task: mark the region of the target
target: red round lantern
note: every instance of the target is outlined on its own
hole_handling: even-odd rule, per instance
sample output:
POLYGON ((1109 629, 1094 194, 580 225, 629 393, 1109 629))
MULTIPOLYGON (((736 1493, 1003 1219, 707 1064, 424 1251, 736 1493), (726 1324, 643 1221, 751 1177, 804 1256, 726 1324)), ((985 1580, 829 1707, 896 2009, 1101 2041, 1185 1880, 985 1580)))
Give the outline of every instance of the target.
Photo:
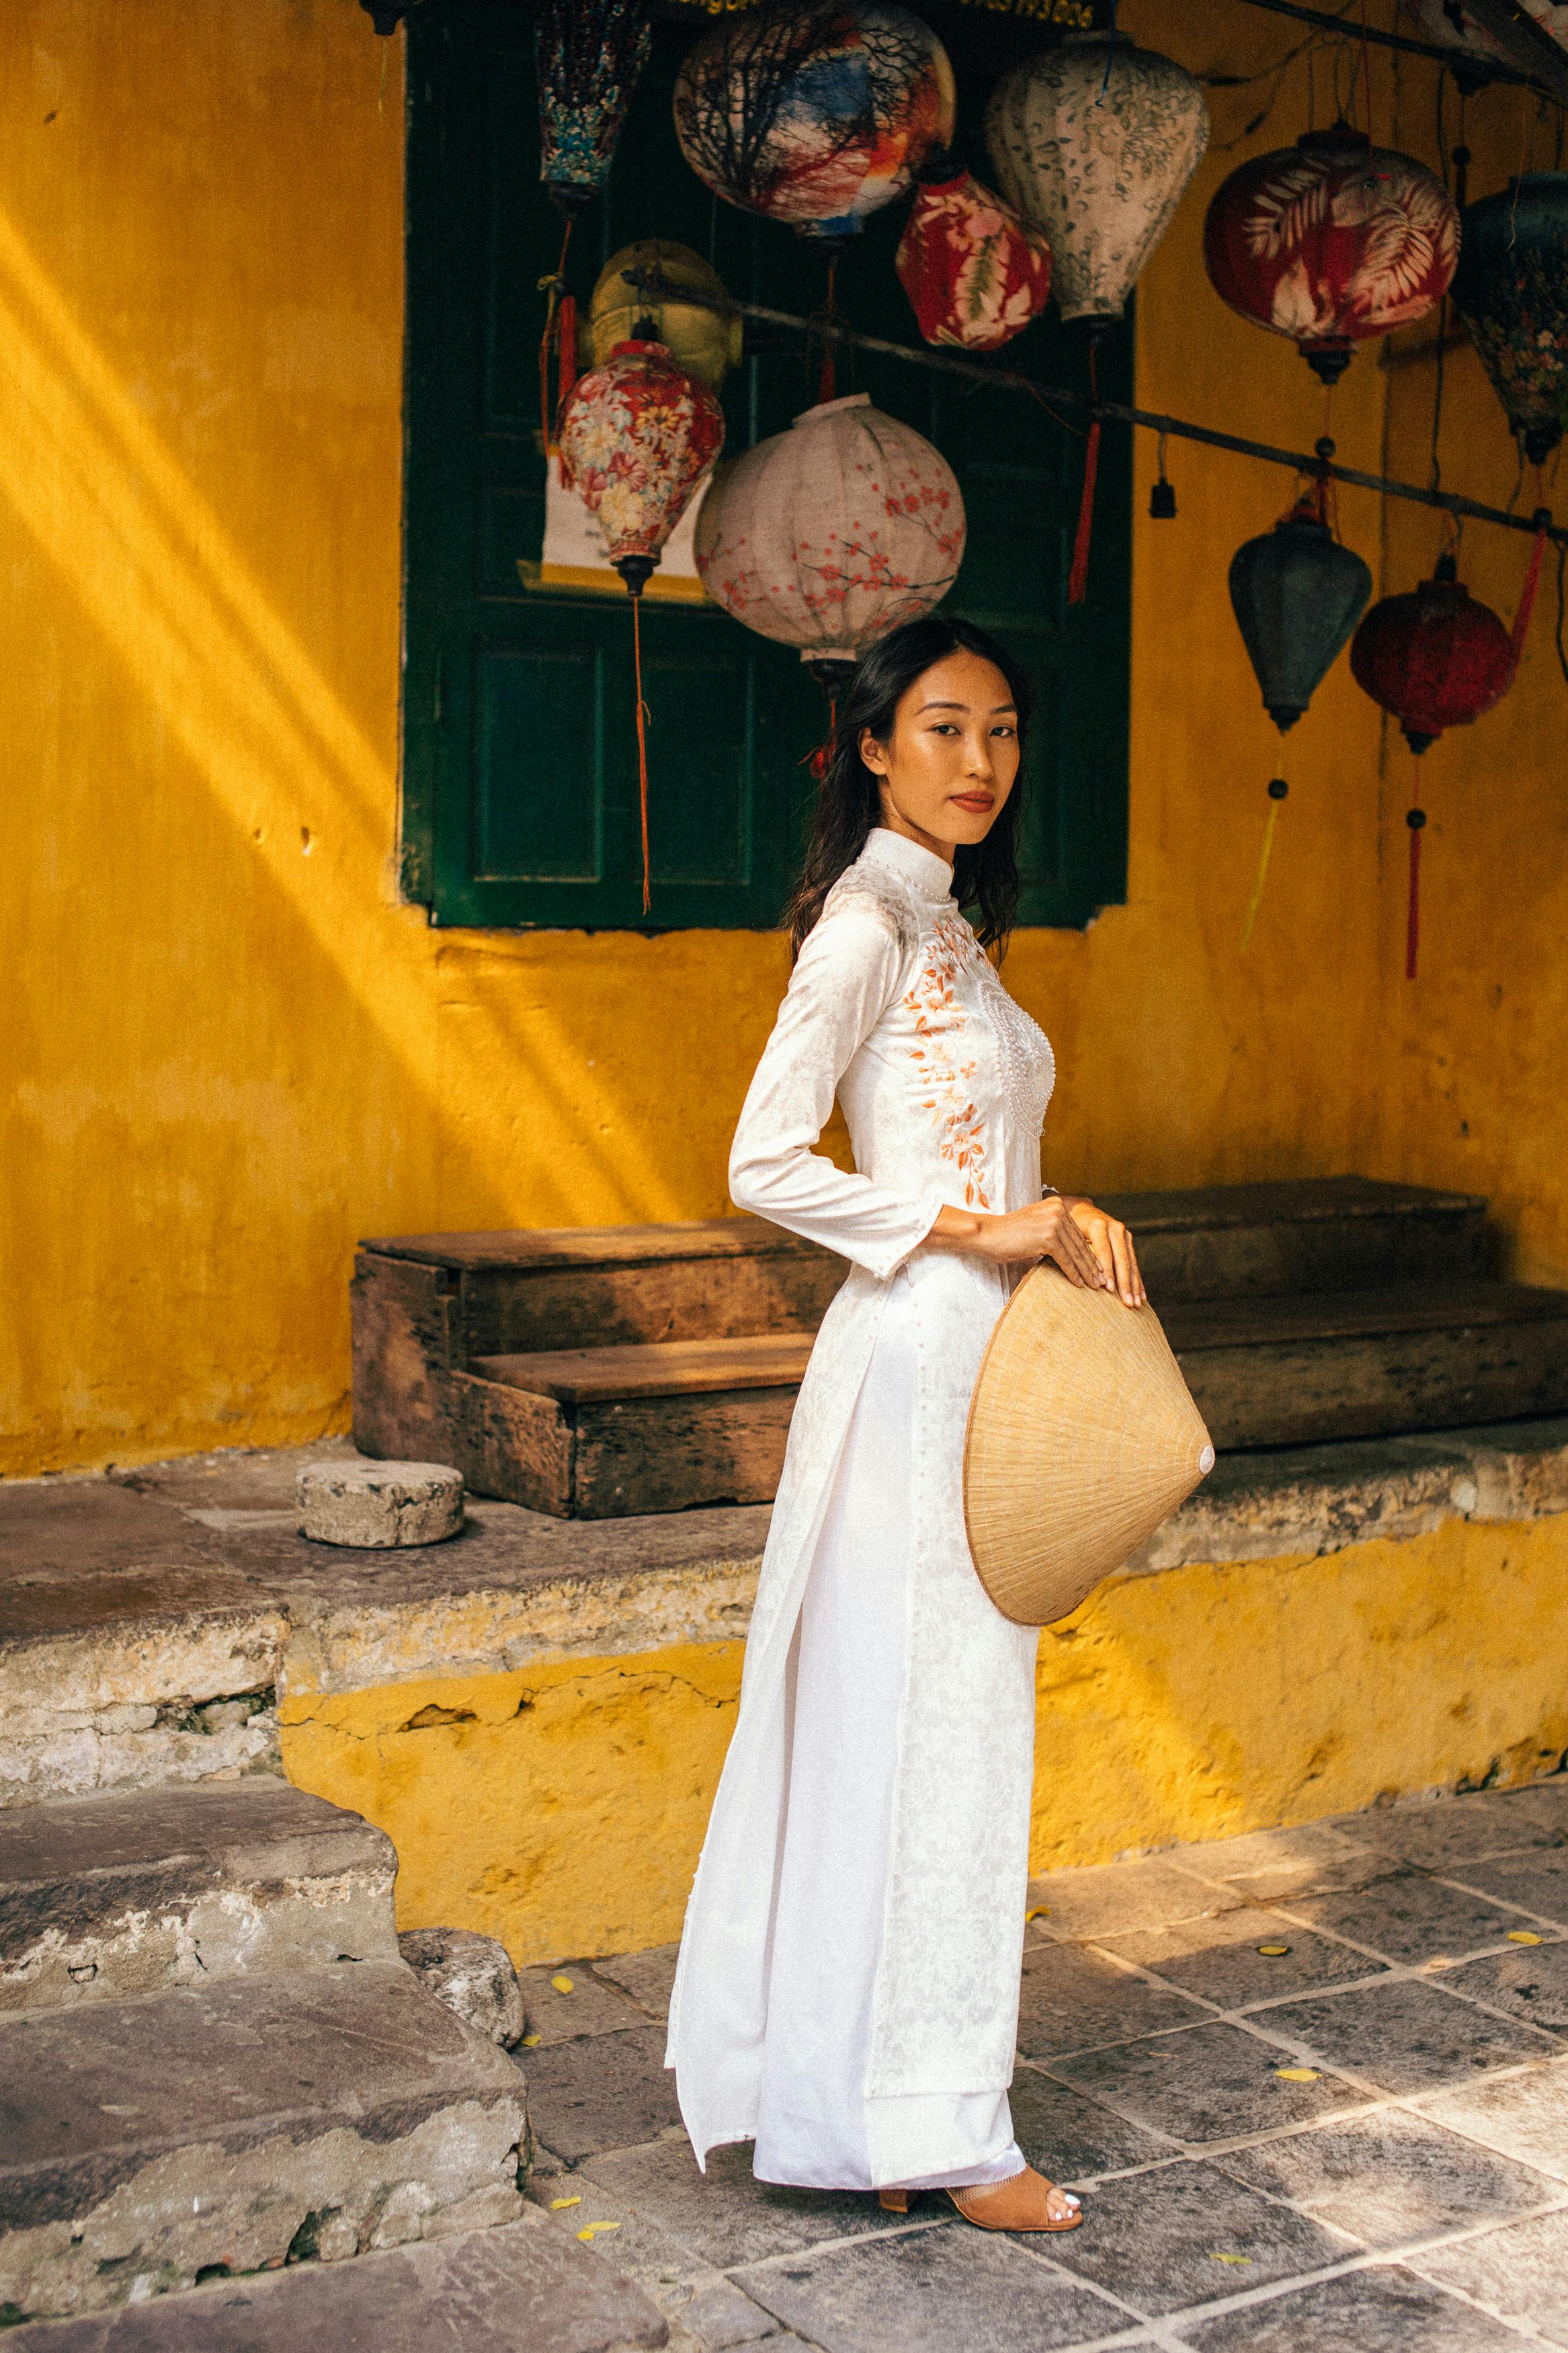
POLYGON ((973 350, 996 349, 1019 332, 1044 309, 1050 290, 1052 258, 1046 237, 942 151, 921 169, 911 209, 896 252, 895 268, 926 342, 973 350))
POLYGON ((1457 559, 1447 554, 1438 559, 1434 576, 1411 593, 1385 597, 1369 610, 1357 629, 1350 652, 1352 672, 1362 688, 1397 721, 1414 754, 1422 754, 1448 727, 1470 723, 1494 706, 1512 684, 1517 670, 1517 652, 1509 629, 1492 610, 1473 598, 1457 576, 1457 559))
POLYGON ((1290 148, 1246 162, 1226 178, 1210 204, 1205 228, 1205 259, 1212 284, 1231 308, 1271 332, 1290 337, 1325 385, 1338 381, 1357 342, 1381 335, 1428 314, 1446 293, 1458 265, 1459 233, 1458 209, 1440 181, 1413 157, 1374 146, 1342 121, 1329 132, 1308 132, 1290 148))

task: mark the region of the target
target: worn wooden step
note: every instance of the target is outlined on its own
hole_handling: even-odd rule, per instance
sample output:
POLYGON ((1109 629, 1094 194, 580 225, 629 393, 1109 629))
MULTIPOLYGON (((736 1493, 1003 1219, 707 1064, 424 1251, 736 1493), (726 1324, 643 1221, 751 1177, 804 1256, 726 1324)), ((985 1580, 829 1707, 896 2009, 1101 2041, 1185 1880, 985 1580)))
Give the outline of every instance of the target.
POLYGON ((399 1957, 393 1907, 396 1859, 390 1839, 360 1817, 267 1775, 225 1784, 153 1789, 0 1810, 0 2013, 113 2001, 227 1977, 289 1974, 399 1957))
MULTIPOLYGON (((1163 1320, 1217 1447, 1232 1450, 1478 1423, 1568 1409, 1568 1293, 1476 1283, 1394 1286, 1372 1293, 1177 1303, 1163 1320)), ((523 1501, 593 1517, 718 1502, 766 1500, 775 1491, 794 1398, 812 1343, 802 1335, 502 1355, 476 1360, 471 1385, 533 1419, 523 1501)))
POLYGON ((1385 1286, 1416 1279, 1443 1282, 1479 1278, 1489 1271, 1489 1245, 1483 1197, 1342 1176, 1184 1190, 1104 1195, 1098 1198, 1133 1228, 1142 1272, 1163 1308, 1175 1302, 1385 1286))
POLYGON ((374 2248, 519 2218, 518 2170, 526 2131, 523 2077, 507 2056, 460 2023, 402 1963, 370 1962, 294 1978, 237 1978, 123 2003, 104 2002, 0 2021, 0 2313, 8 2322, 86 2315, 196 2285, 202 2278, 268 2270, 311 2256, 332 2263, 374 2248))
POLYGON ((1475 1282, 1393 1287, 1375 1292, 1178 1303, 1163 1319, 1186 1378, 1217 1446, 1227 1450, 1384 1435, 1512 1419, 1568 1410, 1568 1292, 1475 1282))

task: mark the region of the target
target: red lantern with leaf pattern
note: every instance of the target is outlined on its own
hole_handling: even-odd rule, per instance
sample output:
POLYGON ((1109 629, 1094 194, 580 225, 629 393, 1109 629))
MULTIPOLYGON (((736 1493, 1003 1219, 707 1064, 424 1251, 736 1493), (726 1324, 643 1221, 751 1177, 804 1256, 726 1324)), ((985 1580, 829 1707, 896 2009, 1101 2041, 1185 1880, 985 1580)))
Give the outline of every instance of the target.
POLYGON ((1205 227, 1205 259, 1212 283, 1231 308, 1277 334, 1289 336, 1325 385, 1338 381, 1358 341, 1375 338, 1428 314, 1446 293, 1457 268, 1459 240, 1458 209, 1440 181, 1411 156, 1376 146, 1342 121, 1331 131, 1304 132, 1295 146, 1250 160, 1230 174, 1211 201, 1205 227))

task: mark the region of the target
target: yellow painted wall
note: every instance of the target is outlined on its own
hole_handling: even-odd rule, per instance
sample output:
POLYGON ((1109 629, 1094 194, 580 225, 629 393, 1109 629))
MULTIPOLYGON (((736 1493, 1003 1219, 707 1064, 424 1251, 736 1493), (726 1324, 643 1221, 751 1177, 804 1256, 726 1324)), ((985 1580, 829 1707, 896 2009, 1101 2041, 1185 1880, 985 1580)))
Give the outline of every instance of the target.
MULTIPOLYGON (((1568 1746, 1568 1703, 1560 1671, 1560 1625, 1568 1602, 1568 1523, 1561 1517, 1482 1526, 1454 1521, 1426 1537, 1361 1544, 1323 1557, 1198 1566, 1110 1582, 1042 1641, 1032 1862, 1040 1871, 1310 1819, 1464 1782, 1512 1786, 1554 1769, 1568 1746)), ((281 1706, 284 1763, 291 1781, 375 1820, 397 1844, 399 1926, 463 1926, 501 1938, 519 1963, 646 1947, 676 1939, 740 1692, 741 1645, 710 1644, 460 1678, 401 1682, 331 1695, 293 1693, 281 1706)))
MULTIPOLYGON (((774 937, 439 934, 396 902, 402 40, 378 45, 353 0, 8 0, 0 26, 0 731, 5 749, 0 1044, 0 1471, 20 1473, 211 1446, 296 1440, 346 1425, 348 1261, 357 1235, 407 1229, 678 1218, 719 1212, 731 1122, 786 973, 774 937)), ((1540 634, 1509 712, 1434 758, 1433 898, 1425 976, 1407 991, 1395 968, 1397 791, 1378 776, 1378 722, 1341 664, 1288 746, 1292 793, 1254 947, 1237 946, 1276 752, 1226 607, 1228 555, 1286 503, 1286 475, 1172 446, 1181 520, 1138 526, 1130 899, 1084 933, 1021 936, 1008 976, 1057 1039, 1063 1074, 1047 1146, 1057 1181, 1093 1188, 1357 1168, 1494 1191, 1532 1270, 1568 1281, 1568 1141, 1548 1042, 1562 1031, 1565 702, 1540 634)), ((1205 288, 1197 254, 1204 201, 1234 156, 1215 150, 1146 275, 1139 316, 1145 401, 1305 448, 1321 427, 1321 396, 1291 349, 1232 318, 1205 288)), ((1293 27, 1225 0, 1126 0, 1130 29, 1201 69, 1255 69, 1291 45, 1293 27)), ((1384 375, 1366 354, 1336 395, 1334 429, 1347 459, 1421 467, 1418 372, 1384 375)), ((1471 362, 1454 369, 1453 478, 1506 489, 1508 445, 1471 362)), ((1499 183, 1518 101, 1498 95, 1471 108, 1478 190, 1499 183)), ((1474 532, 1474 585, 1506 598, 1520 554, 1474 532)), ((1294 135, 1306 108, 1298 66, 1254 145, 1294 135)), ((1216 142, 1232 142, 1268 85, 1215 93, 1216 142)), ((1400 584, 1430 557, 1428 528, 1399 522, 1388 548, 1400 584)), ((1377 555, 1378 502, 1347 495, 1346 537, 1377 555)))

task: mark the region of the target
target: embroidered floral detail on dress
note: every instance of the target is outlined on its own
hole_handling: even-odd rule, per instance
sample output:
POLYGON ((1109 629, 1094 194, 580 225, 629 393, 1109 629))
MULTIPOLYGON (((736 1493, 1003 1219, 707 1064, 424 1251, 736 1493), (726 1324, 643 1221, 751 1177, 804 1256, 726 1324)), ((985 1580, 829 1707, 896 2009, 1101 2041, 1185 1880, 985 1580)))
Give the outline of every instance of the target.
POLYGON ((1011 1123, 1021 1134, 1038 1137, 1055 1082, 1055 1058, 1050 1043, 1033 1018, 1013 999, 988 960, 982 957, 984 999, 997 1039, 999 1069, 1005 1104, 1011 1123))
POLYGON ((911 1015, 921 1042, 909 1050, 928 1091, 921 1099, 939 1133, 939 1151, 963 1176, 965 1205, 984 1209, 991 1207, 985 1188, 985 1121, 973 1102, 970 1084, 976 1070, 975 1059, 956 1060, 968 1020, 955 987, 976 960, 984 961, 971 928, 960 916, 939 918, 922 946, 922 956, 902 1006, 911 1015))

